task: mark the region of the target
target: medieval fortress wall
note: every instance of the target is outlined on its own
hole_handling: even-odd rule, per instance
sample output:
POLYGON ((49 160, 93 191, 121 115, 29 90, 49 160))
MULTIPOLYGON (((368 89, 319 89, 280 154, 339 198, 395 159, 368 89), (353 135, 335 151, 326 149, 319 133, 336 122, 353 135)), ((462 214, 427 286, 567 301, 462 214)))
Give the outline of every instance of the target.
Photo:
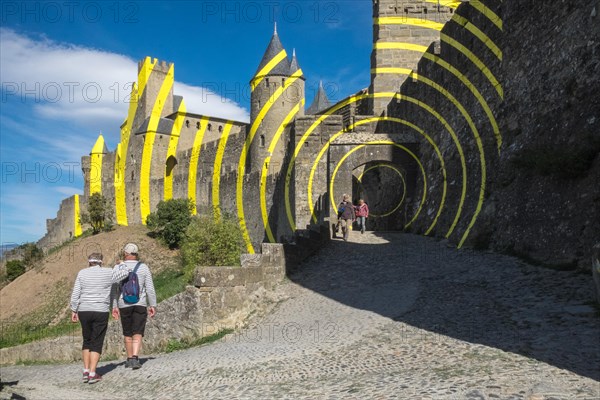
POLYGON ((309 108, 310 99, 305 99, 304 77, 296 54, 289 55, 275 32, 251 82, 251 120, 249 124, 195 114, 173 90, 174 65, 148 57, 141 61, 128 115, 121 128, 121 139, 117 148, 109 152, 101 135, 82 164, 85 180, 84 195, 63 200, 55 220, 48 220, 48 233, 39 243, 46 247, 82 233, 79 216, 85 209, 88 196, 99 191, 110 201, 116 224, 142 224, 161 199, 191 198, 198 213, 229 214, 239 219, 249 254, 260 248, 260 242, 293 242, 295 234, 307 229, 319 230, 332 223, 341 193, 352 193, 355 200, 363 196, 371 206, 370 230, 404 230, 445 238, 457 245, 530 253, 541 260, 584 261, 594 240, 600 238, 599 189, 598 156, 579 177, 563 178, 540 173, 534 156, 557 143, 576 153, 581 147, 594 149, 600 121, 598 99, 598 66, 600 35, 594 10, 598 1, 568 7, 554 2, 543 5, 544 19, 537 18, 530 4, 509 0, 438 1, 434 0, 373 0, 373 43, 370 86, 331 106, 322 87, 309 108), (581 26, 576 35, 569 26, 581 26))

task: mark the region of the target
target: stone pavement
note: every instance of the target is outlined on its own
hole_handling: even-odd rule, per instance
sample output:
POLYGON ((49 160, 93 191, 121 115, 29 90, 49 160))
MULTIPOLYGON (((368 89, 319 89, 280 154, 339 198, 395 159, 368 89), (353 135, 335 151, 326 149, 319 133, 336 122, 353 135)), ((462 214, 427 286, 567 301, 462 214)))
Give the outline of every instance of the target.
POLYGON ((310 259, 278 289, 284 299, 270 314, 254 317, 247 326, 213 344, 177 352, 149 356, 139 371, 125 370, 121 361, 102 363, 103 382, 93 385, 80 384, 80 365, 23 366, 2 368, 1 375, 4 386, 0 398, 59 399, 237 399, 600 399, 600 320, 597 309, 588 303, 593 299, 592 279, 588 275, 529 266, 513 258, 491 253, 455 250, 434 239, 399 233, 352 233, 348 243, 337 239, 310 259))

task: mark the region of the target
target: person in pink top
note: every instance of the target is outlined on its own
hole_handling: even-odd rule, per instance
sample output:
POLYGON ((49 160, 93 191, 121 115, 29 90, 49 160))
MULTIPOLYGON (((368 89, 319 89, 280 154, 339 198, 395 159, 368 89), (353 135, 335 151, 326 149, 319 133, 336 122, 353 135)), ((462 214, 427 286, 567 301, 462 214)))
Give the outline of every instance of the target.
POLYGON ((369 210, 368 205, 363 201, 365 200, 361 199, 360 198, 358 206, 355 206, 355 212, 357 220, 357 223, 361 231, 361 234, 365 234, 364 233, 366 226, 366 218, 368 218, 369 210))

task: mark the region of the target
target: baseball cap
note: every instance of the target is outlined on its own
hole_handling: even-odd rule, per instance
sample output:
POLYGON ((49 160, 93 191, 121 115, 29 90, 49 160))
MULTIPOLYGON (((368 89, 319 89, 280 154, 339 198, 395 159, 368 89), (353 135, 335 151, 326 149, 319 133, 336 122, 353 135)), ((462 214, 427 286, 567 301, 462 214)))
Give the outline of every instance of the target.
POLYGON ((130 254, 137 254, 138 252, 138 247, 136 244, 132 243, 129 243, 125 245, 123 249, 124 252, 130 254))

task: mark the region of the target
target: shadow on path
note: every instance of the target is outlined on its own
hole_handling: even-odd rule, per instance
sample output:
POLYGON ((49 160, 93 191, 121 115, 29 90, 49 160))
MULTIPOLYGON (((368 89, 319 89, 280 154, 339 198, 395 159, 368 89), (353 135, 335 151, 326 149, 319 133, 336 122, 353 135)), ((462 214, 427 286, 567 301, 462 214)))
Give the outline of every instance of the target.
POLYGON ((528 265, 514 258, 496 254, 450 248, 431 238, 401 233, 367 232, 365 236, 353 231, 349 242, 335 240, 304 262, 289 278, 296 283, 351 307, 372 311, 391 319, 405 323, 415 331, 419 328, 432 333, 441 340, 445 336, 480 344, 523 355, 596 380, 600 380, 600 319, 597 309, 589 304, 594 300, 591 276, 571 271, 556 271, 528 265))

